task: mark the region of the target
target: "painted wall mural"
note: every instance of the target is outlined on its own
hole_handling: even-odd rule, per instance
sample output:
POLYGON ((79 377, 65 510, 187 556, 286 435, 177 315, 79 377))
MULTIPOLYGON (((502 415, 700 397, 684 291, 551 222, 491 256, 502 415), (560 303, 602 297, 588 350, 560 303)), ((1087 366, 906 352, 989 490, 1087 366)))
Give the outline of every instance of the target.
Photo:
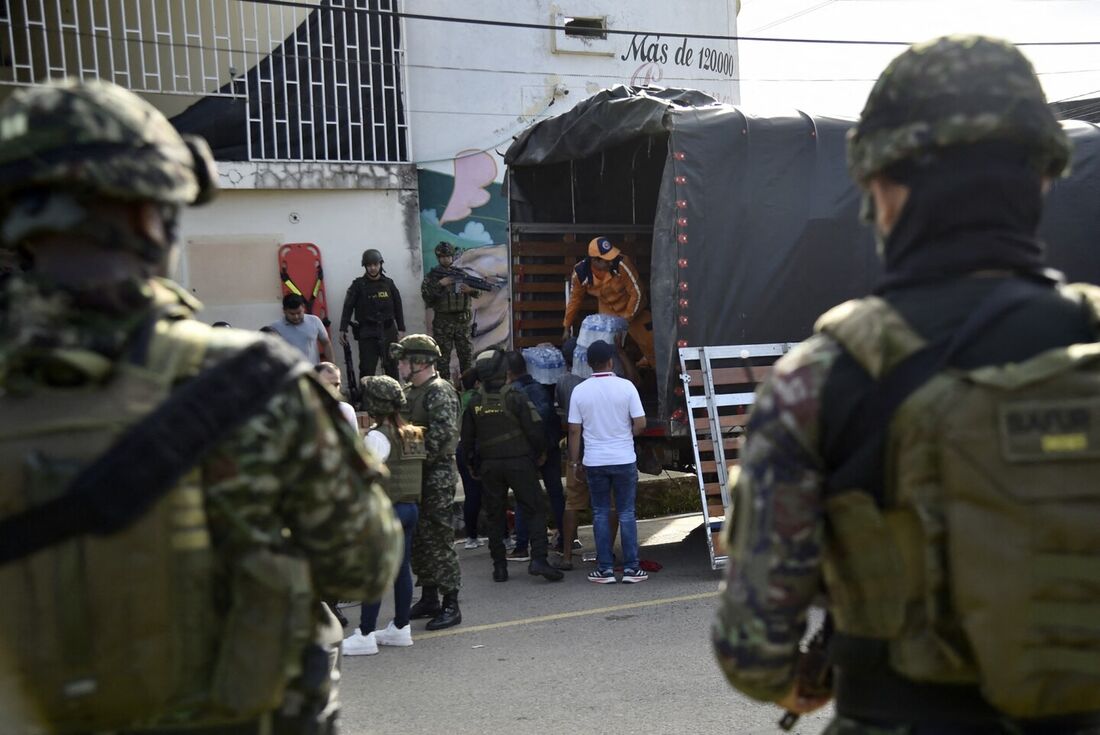
POLYGON ((473 300, 474 352, 508 342, 510 326, 508 315, 509 291, 508 281, 507 204, 502 194, 497 159, 493 154, 476 150, 456 152, 451 174, 425 169, 418 170, 418 184, 421 206, 420 219, 424 269, 426 273, 438 264, 434 251, 437 244, 443 240, 462 250, 454 265, 488 280, 500 283, 502 287, 473 300))

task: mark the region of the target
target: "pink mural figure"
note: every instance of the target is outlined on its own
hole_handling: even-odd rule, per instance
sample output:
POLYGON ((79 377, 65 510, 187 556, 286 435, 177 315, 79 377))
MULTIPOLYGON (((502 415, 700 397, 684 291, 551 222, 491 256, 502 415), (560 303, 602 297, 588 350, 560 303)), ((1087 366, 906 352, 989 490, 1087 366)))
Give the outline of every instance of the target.
POLYGON ((454 187, 450 200, 438 222, 442 223, 461 220, 469 216, 473 210, 487 203, 492 196, 484 188, 496 181, 497 167, 492 154, 476 150, 467 150, 457 153, 454 160, 454 187))

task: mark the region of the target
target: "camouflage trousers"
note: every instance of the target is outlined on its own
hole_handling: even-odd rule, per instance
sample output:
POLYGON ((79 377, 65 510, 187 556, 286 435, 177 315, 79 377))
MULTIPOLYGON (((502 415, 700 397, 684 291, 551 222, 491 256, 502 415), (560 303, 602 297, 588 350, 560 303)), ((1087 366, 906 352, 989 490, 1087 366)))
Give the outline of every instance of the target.
POLYGON ((423 489, 420 504, 420 514, 413 540, 411 559, 412 570, 417 579, 417 586, 437 587, 442 593, 457 592, 461 586, 461 574, 457 554, 454 549, 454 530, 452 521, 456 476, 455 464, 451 462, 442 464, 424 465, 423 489))
POLYGON ((472 366, 472 342, 470 317, 468 313, 437 313, 433 317, 432 327, 433 337, 439 346, 442 356, 437 362, 437 371, 442 378, 450 380, 450 362, 452 350, 457 351, 460 368, 460 372, 464 372, 472 366))

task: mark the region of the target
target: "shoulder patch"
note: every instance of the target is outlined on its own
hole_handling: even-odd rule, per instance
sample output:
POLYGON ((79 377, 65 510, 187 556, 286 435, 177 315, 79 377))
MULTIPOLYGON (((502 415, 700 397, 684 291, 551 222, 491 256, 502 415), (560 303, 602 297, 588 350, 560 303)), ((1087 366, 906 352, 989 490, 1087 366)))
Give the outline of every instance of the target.
POLYGON ((871 296, 838 305, 824 314, 815 325, 815 331, 831 336, 873 377, 878 378, 903 359, 925 345, 926 341, 912 329, 900 314, 881 298, 871 296))

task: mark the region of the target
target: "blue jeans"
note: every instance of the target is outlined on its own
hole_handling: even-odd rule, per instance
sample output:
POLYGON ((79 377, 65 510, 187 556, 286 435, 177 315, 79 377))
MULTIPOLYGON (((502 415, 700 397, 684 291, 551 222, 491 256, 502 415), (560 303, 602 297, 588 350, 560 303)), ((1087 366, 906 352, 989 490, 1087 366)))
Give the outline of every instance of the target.
MULTIPOLYGON (((419 517, 419 507, 417 503, 399 502, 392 505, 404 531, 404 554, 394 585, 394 624, 398 629, 408 625, 414 587, 411 566, 411 555, 413 536, 419 517)), ((376 629, 378 615, 381 607, 381 601, 371 603, 364 602, 361 607, 361 618, 359 628, 363 635, 368 635, 376 629)))
MULTIPOLYGON (((553 515, 556 528, 560 533, 562 528, 564 507, 564 493, 561 474, 561 450, 557 445, 553 445, 547 452, 547 458, 545 462, 539 469, 549 500, 550 509, 553 515)), ((526 516, 517 504, 515 511, 515 529, 516 549, 527 550, 529 542, 529 530, 526 516)))
POLYGON ((610 513, 611 493, 613 492, 619 523, 620 540, 622 548, 624 569, 638 570, 639 566, 635 503, 637 484, 637 464, 633 462, 628 464, 585 467, 592 508, 594 534, 597 552, 597 567, 599 571, 613 570, 613 549, 610 525, 610 513))

